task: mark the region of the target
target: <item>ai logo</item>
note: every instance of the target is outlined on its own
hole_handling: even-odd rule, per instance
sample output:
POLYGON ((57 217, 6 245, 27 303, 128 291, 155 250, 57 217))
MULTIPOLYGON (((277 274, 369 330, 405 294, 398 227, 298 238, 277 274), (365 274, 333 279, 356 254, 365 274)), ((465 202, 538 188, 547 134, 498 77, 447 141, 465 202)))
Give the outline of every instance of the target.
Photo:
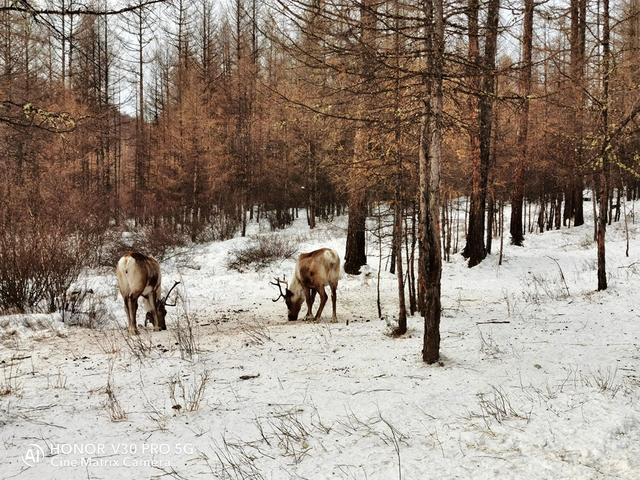
POLYGON ((21 458, 24 464, 28 466, 28 467, 32 467, 36 464, 40 462, 45 457, 43 448, 36 444, 30 444, 25 452, 21 458))

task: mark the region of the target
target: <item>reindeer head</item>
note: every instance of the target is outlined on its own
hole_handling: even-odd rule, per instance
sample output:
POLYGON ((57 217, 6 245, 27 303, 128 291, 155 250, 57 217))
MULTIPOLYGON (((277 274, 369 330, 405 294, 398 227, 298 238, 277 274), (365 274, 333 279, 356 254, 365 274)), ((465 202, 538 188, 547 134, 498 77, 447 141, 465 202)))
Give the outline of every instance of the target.
POLYGON ((155 305, 159 323, 158 327, 162 330, 166 330, 166 326, 165 319, 167 311, 165 306, 175 306, 176 302, 172 303, 168 303, 167 301, 172 291, 181 282, 174 282, 174 284, 167 293, 164 298, 156 300, 156 305, 155 305))
POLYGON ((279 296, 271 301, 276 302, 281 298, 284 298, 286 304, 288 309, 288 320, 293 321, 297 320, 300 309, 303 301, 302 297, 296 299, 296 295, 290 290, 287 287, 286 276, 282 280, 276 277, 274 282, 270 282, 270 284, 278 287, 279 291, 279 296), (283 292, 281 287, 284 283, 285 287, 285 291, 283 292))

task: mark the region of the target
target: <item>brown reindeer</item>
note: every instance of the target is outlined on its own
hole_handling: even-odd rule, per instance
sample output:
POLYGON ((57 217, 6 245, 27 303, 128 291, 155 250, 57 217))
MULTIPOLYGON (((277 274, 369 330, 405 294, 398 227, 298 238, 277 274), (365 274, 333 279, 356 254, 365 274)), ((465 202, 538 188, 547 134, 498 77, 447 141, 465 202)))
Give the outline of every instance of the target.
POLYGON ((161 276, 159 263, 153 258, 138 252, 129 252, 119 259, 116 269, 116 274, 119 290, 124 300, 128 321, 128 329, 131 334, 138 334, 136 319, 139 297, 143 296, 145 309, 147 313, 145 319, 145 327, 149 319, 154 324, 154 330, 166 330, 165 318, 166 314, 166 306, 174 306, 175 304, 168 304, 167 300, 171 291, 180 283, 176 281, 165 297, 161 299, 161 276))
POLYGON ((329 285, 331 289, 332 305, 333 309, 331 321, 336 322, 336 292, 340 274, 340 259, 336 251, 328 248, 322 248, 308 253, 304 253, 299 256, 295 266, 294 275, 288 287, 286 285, 286 278, 282 280, 277 278, 271 284, 278 287, 279 295, 274 301, 275 302, 284 297, 288 310, 288 321, 296 321, 304 299, 306 300, 307 308, 306 319, 312 319, 312 307, 317 292, 320 296, 321 301, 315 316, 315 321, 319 320, 328 298, 324 286, 329 285), (281 287, 282 283, 286 287, 284 293, 281 287))

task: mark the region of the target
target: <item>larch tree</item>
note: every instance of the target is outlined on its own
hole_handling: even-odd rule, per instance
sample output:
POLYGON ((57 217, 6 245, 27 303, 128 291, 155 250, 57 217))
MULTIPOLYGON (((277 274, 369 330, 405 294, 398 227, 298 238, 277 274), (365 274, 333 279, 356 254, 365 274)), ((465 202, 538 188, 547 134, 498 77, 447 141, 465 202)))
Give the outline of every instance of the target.
MULTIPOLYGON (((366 228, 367 202, 365 186, 359 181, 368 157, 371 140, 370 136, 371 132, 366 124, 358 124, 355 128, 353 154, 353 161, 349 169, 350 180, 348 188, 348 221, 347 240, 345 249, 344 266, 345 272, 351 274, 359 274, 361 267, 367 263, 366 250, 366 228)), ((363 0, 360 7, 359 67, 361 78, 362 92, 358 99, 358 107, 359 117, 365 116, 371 104, 371 97, 367 95, 367 89, 371 88, 373 81, 373 72, 375 59, 376 13, 377 3, 373 0, 363 0)))
POLYGON ((469 268, 478 264, 486 257, 485 238, 485 215, 487 199, 487 189, 490 171, 491 149, 491 133, 493 121, 493 109, 495 89, 495 72, 500 6, 500 0, 490 0, 488 3, 485 33, 484 50, 478 69, 481 73, 479 100, 478 129, 479 141, 479 158, 472 159, 473 167, 473 175, 470 205, 468 234, 465 248, 463 254, 468 260, 469 268))
POLYGON ((444 44, 444 6, 442 0, 423 0, 425 49, 428 54, 423 80, 424 97, 422 99, 422 109, 420 135, 419 166, 419 203, 420 207, 419 238, 420 260, 422 264, 420 282, 425 295, 422 313, 424 320, 424 332, 422 358, 424 362, 431 364, 439 361, 440 333, 442 260, 441 254, 439 217, 440 213, 440 180, 442 156, 443 112, 444 44))
POLYGON ((524 240, 523 209, 526 165, 529 161, 529 145, 528 140, 530 98, 532 91, 532 48, 535 0, 524 0, 524 17, 522 35, 522 50, 520 80, 519 84, 521 100, 517 139, 519 153, 515 171, 511 195, 511 208, 510 231, 512 244, 522 246, 524 240))

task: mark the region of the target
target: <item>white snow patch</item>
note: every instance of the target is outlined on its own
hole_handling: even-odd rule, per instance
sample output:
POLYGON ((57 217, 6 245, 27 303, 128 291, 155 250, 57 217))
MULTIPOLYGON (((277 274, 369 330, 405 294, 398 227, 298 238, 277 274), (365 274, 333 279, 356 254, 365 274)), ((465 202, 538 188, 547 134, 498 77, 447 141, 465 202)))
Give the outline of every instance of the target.
POLYGON ((29 339, 41 339, 53 336, 66 336, 67 330, 61 320, 61 315, 58 313, 50 314, 20 314, 0 316, 0 342, 7 344, 11 344, 17 341, 29 339))

